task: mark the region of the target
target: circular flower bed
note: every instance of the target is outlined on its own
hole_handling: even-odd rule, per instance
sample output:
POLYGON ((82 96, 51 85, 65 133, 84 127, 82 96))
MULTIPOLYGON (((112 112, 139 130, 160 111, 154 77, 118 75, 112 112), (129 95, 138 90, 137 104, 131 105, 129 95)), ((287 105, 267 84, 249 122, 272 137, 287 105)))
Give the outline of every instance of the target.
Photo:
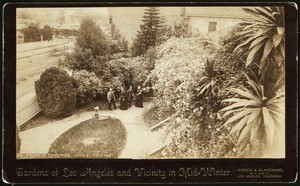
POLYGON ((122 124, 120 120, 113 118, 109 117, 105 119, 99 120, 94 118, 83 122, 70 129, 64 133, 54 141, 50 148, 49 152, 49 156, 52 156, 62 158, 68 157, 69 158, 116 158, 119 156, 125 145, 126 139, 126 129, 122 124))

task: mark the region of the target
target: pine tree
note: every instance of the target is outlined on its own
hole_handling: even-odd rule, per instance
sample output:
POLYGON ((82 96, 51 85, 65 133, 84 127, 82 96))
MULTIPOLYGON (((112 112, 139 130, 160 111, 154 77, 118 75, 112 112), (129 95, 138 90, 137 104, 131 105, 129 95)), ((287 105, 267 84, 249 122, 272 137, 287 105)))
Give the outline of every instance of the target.
POLYGON ((150 47, 159 45, 162 41, 162 30, 164 26, 165 20, 160 15, 159 9, 155 7, 150 7, 146 9, 142 18, 142 24, 140 25, 140 29, 138 32, 137 37, 134 42, 133 45, 133 54, 134 56, 138 56, 144 54, 150 47))

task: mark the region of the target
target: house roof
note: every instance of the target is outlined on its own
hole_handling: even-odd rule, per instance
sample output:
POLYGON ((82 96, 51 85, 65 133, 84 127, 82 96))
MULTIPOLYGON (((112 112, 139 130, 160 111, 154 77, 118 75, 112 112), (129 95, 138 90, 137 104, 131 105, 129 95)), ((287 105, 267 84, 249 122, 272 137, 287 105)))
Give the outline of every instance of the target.
POLYGON ((241 19, 248 19, 253 17, 241 9, 244 7, 184 7, 182 11, 186 17, 207 17, 222 18, 241 19))

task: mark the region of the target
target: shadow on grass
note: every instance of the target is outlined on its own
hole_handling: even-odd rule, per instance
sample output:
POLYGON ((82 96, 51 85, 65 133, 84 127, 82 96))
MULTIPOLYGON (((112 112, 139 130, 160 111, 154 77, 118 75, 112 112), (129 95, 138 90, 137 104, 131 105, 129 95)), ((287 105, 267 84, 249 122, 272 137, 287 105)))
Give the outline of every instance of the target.
POLYGON ((83 122, 70 129, 57 138, 53 143, 50 148, 48 155, 59 158, 116 158, 119 156, 125 145, 126 139, 126 130, 121 121, 115 118, 108 117, 108 118, 102 120, 98 120, 94 118, 83 122))
MULTIPOLYGON (((20 126, 20 131, 23 131, 31 129, 37 127, 49 124, 49 123, 58 121, 63 119, 66 117, 62 117, 54 118, 46 116, 43 112, 41 112, 39 113, 31 119, 20 126)), ((79 106, 73 111, 72 115, 80 114, 87 111, 93 111, 93 106, 97 106, 101 109, 99 110, 108 110, 107 106, 107 102, 102 100, 94 100, 93 105, 88 104, 81 106, 79 106)))

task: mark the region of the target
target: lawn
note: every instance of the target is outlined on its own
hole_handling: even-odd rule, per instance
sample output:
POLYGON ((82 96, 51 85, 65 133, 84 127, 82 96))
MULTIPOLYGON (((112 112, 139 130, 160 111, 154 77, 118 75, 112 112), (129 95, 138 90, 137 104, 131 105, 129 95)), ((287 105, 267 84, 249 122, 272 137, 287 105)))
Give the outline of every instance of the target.
MULTIPOLYGON (((20 131, 23 131, 31 129, 37 127, 49 124, 50 123, 64 119, 62 118, 54 118, 48 117, 42 112, 39 113, 31 119, 20 126, 20 131)), ((99 110, 108 110, 107 102, 102 100, 94 100, 93 103, 93 105, 87 105, 79 106, 71 115, 80 114, 87 111, 93 111, 94 108, 92 107, 97 106, 101 109, 99 110)))
POLYGON ((126 130, 120 120, 109 117, 99 120, 94 118, 83 122, 70 129, 64 133, 54 141, 50 148, 48 156, 63 158, 116 158, 119 156, 125 145, 126 139, 126 130))

